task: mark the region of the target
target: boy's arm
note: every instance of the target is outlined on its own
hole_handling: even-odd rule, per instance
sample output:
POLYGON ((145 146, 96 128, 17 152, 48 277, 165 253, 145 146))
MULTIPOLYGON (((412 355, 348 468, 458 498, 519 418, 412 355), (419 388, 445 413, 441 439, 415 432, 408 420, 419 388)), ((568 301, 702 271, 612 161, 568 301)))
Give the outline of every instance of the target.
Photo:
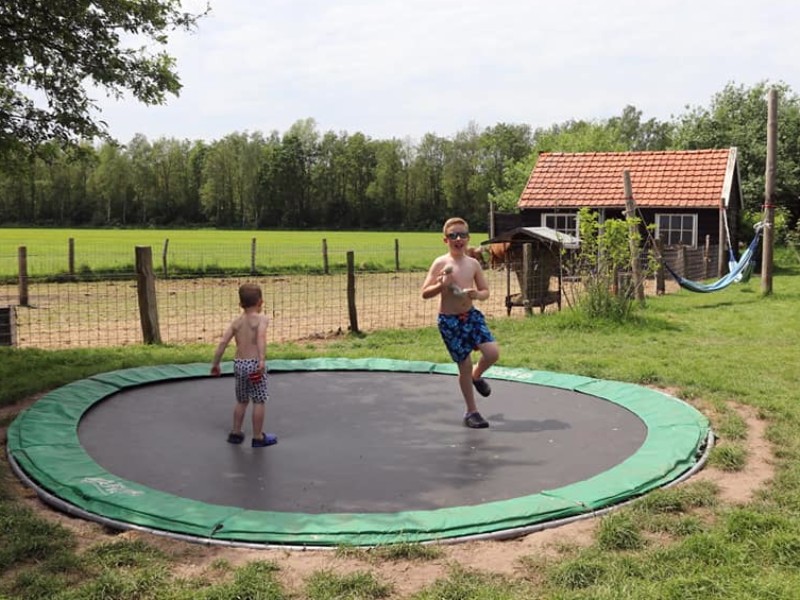
POLYGON ((471 299, 483 301, 490 297, 490 293, 487 279, 484 272, 479 263, 476 261, 476 270, 474 278, 475 288, 466 291, 471 299))
POLYGON ((268 323, 268 318, 265 315, 259 322, 257 334, 258 362, 258 372, 263 372, 265 367, 266 343, 266 339, 268 323))
POLYGON ((220 374, 220 361, 227 347, 234 335, 234 330, 232 322, 225 330, 215 351, 211 369, 211 374, 217 376, 220 374))
POLYGON ((445 274, 442 273, 441 261, 436 260, 431 266, 424 282, 423 283, 421 293, 423 299, 429 299, 441 293, 444 287, 443 279, 445 278, 445 274))

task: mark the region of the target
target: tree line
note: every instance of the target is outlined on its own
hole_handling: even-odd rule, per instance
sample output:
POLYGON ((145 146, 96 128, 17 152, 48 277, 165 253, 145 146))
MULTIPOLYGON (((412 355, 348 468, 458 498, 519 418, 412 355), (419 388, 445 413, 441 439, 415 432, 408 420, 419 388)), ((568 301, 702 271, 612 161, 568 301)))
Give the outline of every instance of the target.
POLYGON ((577 120, 535 129, 529 125, 501 123, 483 129, 472 122, 450 138, 428 133, 416 142, 409 139, 373 139, 361 133, 319 131, 313 119, 299 120, 284 133, 236 132, 214 141, 161 138, 152 141, 139 134, 124 145, 112 140, 64 145, 55 140, 29 145, 15 145, 4 154, 0 167, 0 225, 39 226, 146 227, 213 226, 223 228, 285 228, 423 230, 438 229, 445 218, 457 214, 468 218, 475 229, 486 230, 490 200, 501 210, 515 210, 516 202, 540 152, 624 151, 737 147, 747 212, 758 213, 763 202, 766 158, 767 113, 766 96, 771 87, 779 92, 778 187, 776 201, 790 228, 797 221, 800 192, 800 100, 787 85, 764 82, 748 87, 731 83, 713 97, 708 107, 687 107, 685 112, 666 121, 642 120, 642 112, 629 105, 618 116, 600 120, 577 120))

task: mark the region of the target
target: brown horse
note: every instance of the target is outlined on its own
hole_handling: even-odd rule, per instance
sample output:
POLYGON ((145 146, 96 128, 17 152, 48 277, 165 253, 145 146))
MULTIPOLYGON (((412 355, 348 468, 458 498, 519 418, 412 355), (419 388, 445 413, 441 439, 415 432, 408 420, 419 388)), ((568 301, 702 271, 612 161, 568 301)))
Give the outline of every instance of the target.
POLYGON ((476 259, 480 263, 482 268, 485 269, 488 267, 488 253, 485 247, 468 247, 465 251, 466 255, 476 259))
POLYGON ((507 242, 501 243, 494 243, 484 246, 484 252, 488 257, 485 262, 491 269, 502 269, 506 263, 506 256, 511 250, 511 244, 507 242))

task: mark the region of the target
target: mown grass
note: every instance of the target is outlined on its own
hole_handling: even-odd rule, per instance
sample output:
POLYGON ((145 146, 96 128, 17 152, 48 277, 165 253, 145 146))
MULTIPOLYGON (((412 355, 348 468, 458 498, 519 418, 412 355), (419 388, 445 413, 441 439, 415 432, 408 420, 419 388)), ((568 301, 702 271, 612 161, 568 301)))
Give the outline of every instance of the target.
MULTIPOLYGON (((499 319, 491 324, 502 347, 502 365, 566 372, 665 387, 707 412, 721 437, 712 462, 722 468, 741 469, 749 459, 745 450, 746 424, 732 408, 735 404, 751 406, 768 423, 767 436, 774 450, 775 477, 744 506, 726 504, 713 484, 691 480, 677 487, 657 491, 597 520, 593 543, 587 548, 564 546, 558 556, 529 556, 520 561, 515 577, 458 568, 413 595, 413 600, 481 599, 486 600, 593 600, 798 598, 800 587, 800 390, 800 344, 800 268, 792 255, 780 253, 771 296, 761 296, 758 279, 710 295, 679 293, 651 299, 633 322, 624 325, 583 320, 571 312, 511 320, 499 319)), ((97 545, 80 550, 70 531, 31 512, 10 490, 12 476, 4 463, 0 485, 0 597, 73 599, 196 598, 393 598, 391 584, 381 579, 380 562, 432 560, 417 547, 369 551, 362 572, 315 572, 295 590, 280 582, 278 564, 256 561, 234 568, 223 561, 214 564, 214 573, 186 580, 174 576, 175 557, 164 554, 146 542, 97 545)), ((97 372, 144 364, 209 361, 212 349, 207 346, 51 351, 0 349, 0 405, 8 407, 25 398, 97 372)), ((447 361, 434 326, 416 331, 387 331, 325 344, 288 344, 268 349, 273 359, 321 356, 370 357, 447 361)), ((341 548, 338 553, 358 558, 362 550, 341 548)))
MULTIPOLYGON (((329 270, 340 271, 346 268, 347 252, 353 250, 355 263, 360 270, 386 271, 396 269, 396 257, 402 270, 426 270, 434 256, 445 251, 440 232, 269 231, 195 229, 191 230, 123 229, 0 229, 0 279, 16 278, 18 271, 18 247, 25 246, 27 256, 28 274, 33 277, 49 277, 56 281, 68 280, 69 270, 68 250, 70 238, 74 240, 74 277, 87 280, 109 273, 130 273, 134 271, 136 246, 151 246, 155 271, 161 274, 166 259, 167 270, 170 276, 251 272, 254 251, 257 273, 323 272, 323 239, 326 243, 329 270)), ((471 241, 475 246, 488 237, 476 232, 471 241)))

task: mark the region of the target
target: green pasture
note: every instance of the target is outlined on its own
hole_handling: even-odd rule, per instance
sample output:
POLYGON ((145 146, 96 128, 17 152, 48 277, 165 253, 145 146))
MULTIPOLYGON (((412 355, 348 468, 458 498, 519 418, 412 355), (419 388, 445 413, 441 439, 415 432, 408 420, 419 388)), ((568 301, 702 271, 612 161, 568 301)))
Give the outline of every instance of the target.
MULTIPOLYGON (((151 246, 155 270, 163 268, 165 251, 169 272, 250 271, 254 251, 256 269, 263 273, 292 271, 323 270, 323 239, 327 247, 329 269, 339 269, 346 265, 346 253, 353 250, 355 263, 360 269, 395 270, 397 256, 401 270, 426 270, 435 255, 446 251, 439 232, 257 231, 198 229, 191 230, 115 229, 58 229, 15 228, 0 230, 0 277, 15 277, 18 272, 18 249, 23 245, 26 249, 29 276, 55 275, 69 272, 69 240, 74 239, 74 268, 77 273, 90 271, 94 273, 132 271, 135 263, 135 246, 151 246)), ((476 245, 487 239, 487 235, 476 233, 471 242, 476 245)))
MULTIPOLYGON (((759 277, 708 295, 681 291, 650 299, 628 324, 586 320, 570 310, 523 319, 496 318, 490 322, 501 346, 501 365, 555 371, 656 386, 692 403, 709 416, 718 439, 709 464, 732 473, 753 467, 747 436, 754 433, 743 416, 742 406, 765 424, 772 474, 740 500, 730 501, 715 482, 693 478, 679 486, 651 493, 622 509, 594 519, 585 545, 579 545, 566 533, 543 551, 532 544, 530 552, 512 559, 514 573, 468 568, 443 556, 444 549, 407 546, 371 550, 340 548, 323 566, 292 584, 278 577, 283 566, 256 556, 236 564, 217 558, 203 571, 186 578, 186 569, 207 549, 190 546, 165 551, 156 538, 128 538, 98 533, 96 540, 82 539, 54 518, 44 518, 23 500, 4 461, 0 487, 0 598, 121 599, 168 598, 172 599, 261 598, 267 599, 394 598, 389 572, 417 570, 420 561, 448 561, 451 569, 441 578, 427 582, 407 600, 461 599, 492 600, 792 599, 800 597, 800 349, 800 265, 794 253, 777 251, 772 295, 762 295, 759 277)), ((96 373, 141 365, 211 361, 213 346, 151 346, 54 351, 0 348, 0 406, 7 408, 6 424, 13 419, 17 402, 96 373)), ((386 331, 324 343, 274 345, 269 348, 270 358, 363 357, 440 361, 447 359, 434 324, 424 329, 386 331)), ((453 390, 453 415, 460 418, 461 400, 453 390)), ((483 401, 491 414, 492 397, 483 401)))

